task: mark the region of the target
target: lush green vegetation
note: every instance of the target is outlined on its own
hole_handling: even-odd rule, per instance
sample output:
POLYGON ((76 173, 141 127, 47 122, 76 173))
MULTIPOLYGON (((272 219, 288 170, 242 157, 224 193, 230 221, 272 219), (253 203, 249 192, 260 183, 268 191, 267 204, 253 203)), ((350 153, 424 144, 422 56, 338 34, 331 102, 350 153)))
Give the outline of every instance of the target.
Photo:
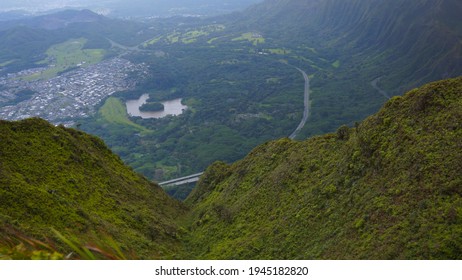
MULTIPOLYGON (((431 80, 460 75, 461 71, 459 38, 462 31, 458 18, 461 4, 454 0, 439 2, 398 0, 402 8, 397 12, 393 6, 354 0, 312 1, 272 0, 232 16, 209 19, 180 18, 158 19, 143 23, 108 19, 97 15, 89 15, 93 22, 78 21, 54 30, 46 30, 37 25, 24 24, 20 27, 5 27, 9 23, 0 22, 0 64, 4 73, 34 67, 51 55, 67 67, 83 60, 86 52, 97 61, 104 52, 106 57, 120 55, 137 63, 145 63, 150 67, 147 77, 129 77, 138 88, 116 94, 101 105, 98 115, 78 122, 85 131, 98 135, 134 169, 151 179, 162 180, 201 171, 215 160, 221 160, 229 163, 239 159, 258 144, 289 135, 295 128, 302 116, 303 98, 303 78, 293 65, 309 73, 311 90, 311 108, 308 123, 299 135, 300 140, 334 131, 343 124, 352 125, 378 110, 387 99, 370 83, 380 77, 378 86, 392 96, 431 80), (127 117, 122 101, 138 97, 145 93, 150 94, 150 103, 181 97, 190 109, 184 115, 157 120, 147 120, 127 117), (64 63, 63 55, 69 47, 74 47, 67 55, 74 57, 71 64, 64 63), (80 44, 71 44, 77 37, 80 44)), ((18 102, 29 95, 25 94, 12 102, 18 102)), ((53 22, 58 13, 45 22, 53 22)))
POLYGON ((110 97, 105 101, 104 105, 100 108, 98 117, 100 121, 116 125, 132 128, 141 132, 148 132, 148 130, 142 126, 139 125, 131 121, 127 113, 126 106, 118 99, 114 97, 110 97))
MULTIPOLYGON (((181 97, 189 109, 182 116, 151 119, 131 118, 131 121, 151 131, 133 138, 134 131, 122 126, 121 121, 117 126, 106 119, 95 119, 82 120, 82 129, 101 137, 137 171, 148 177, 159 181, 203 171, 208 165, 217 160, 232 162, 241 158, 255 146, 268 140, 286 136, 294 130, 302 116, 303 106, 303 77, 295 68, 263 55, 244 53, 232 50, 242 43, 238 42, 227 46, 222 46, 213 49, 201 45, 188 47, 188 54, 184 53, 183 46, 168 45, 170 55, 159 57, 154 56, 149 58, 151 69, 150 77, 134 91, 117 93, 113 96, 125 100, 137 98, 144 93, 150 93, 149 103, 181 97)), ((146 55, 140 54, 129 57, 134 61, 145 61, 146 55)))
POLYGON ((197 42, 201 37, 205 37, 215 32, 224 30, 225 26, 221 24, 211 24, 209 25, 201 25, 189 27, 183 30, 176 30, 172 32, 162 35, 157 35, 153 38, 143 43, 142 46, 146 48, 151 47, 151 45, 160 44, 164 43, 171 44, 180 43, 185 44, 189 44, 197 42))
POLYGON ((4 67, 3 71, 8 72, 13 72, 29 68, 37 67, 36 63, 44 59, 46 50, 52 45, 59 43, 65 40, 64 37, 57 34, 51 34, 50 32, 43 30, 38 30, 27 27, 16 27, 4 31, 0 31, 0 61, 4 67))
POLYGON ((251 42, 254 46, 259 46, 257 45, 261 44, 265 43, 265 39, 262 35, 258 33, 253 33, 249 32, 243 34, 239 37, 233 38, 232 41, 247 41, 251 42))
MULTIPOLYGON (((0 232, 5 242, 0 242, 8 251, 20 253, 18 246, 29 238, 49 241, 57 245, 52 246, 64 256, 75 250, 64 240, 71 240, 71 244, 98 245, 104 248, 120 248, 120 251, 130 257, 132 253, 138 258, 174 258, 180 247, 177 237, 181 230, 173 220, 184 212, 184 207, 167 196, 162 189, 134 172, 107 148, 101 140, 78 131, 54 126, 40 119, 29 119, 19 122, 0 121, 0 221, 2 229, 12 229, 0 232), (16 230, 26 237, 22 241, 14 238, 16 230), (51 228, 59 231, 64 238, 51 233, 51 228)), ((50 258, 59 257, 51 253, 50 258)))
MULTIPOLYGON (((265 141, 289 135, 301 119, 303 78, 291 65, 301 68, 311 76, 311 113, 308 122, 297 139, 301 139, 334 131, 343 124, 352 125, 378 110, 386 100, 370 83, 378 77, 383 77, 377 85, 392 95, 401 94, 404 90, 440 77, 435 69, 447 69, 439 74, 455 75, 459 70, 450 69, 442 61, 453 66, 452 61, 434 59, 434 53, 454 53, 451 49, 432 41, 431 46, 406 39, 402 41, 400 49, 384 48, 382 44, 389 44, 376 30, 377 26, 364 11, 371 10, 381 21, 392 13, 396 23, 408 18, 407 9, 399 13, 378 9, 370 3, 360 3, 357 10, 344 12, 344 4, 333 5, 324 2, 314 3, 297 3, 293 1, 268 1, 245 12, 235 19, 209 20, 186 20, 180 25, 174 20, 164 21, 156 34, 143 44, 144 50, 152 53, 133 54, 127 57, 136 62, 147 62, 151 67, 151 77, 148 83, 140 86, 137 91, 151 94, 154 99, 162 92, 162 97, 183 97, 191 111, 179 117, 160 120, 132 120, 154 132, 130 146, 120 147, 119 143, 132 135, 120 135, 121 139, 114 141, 113 133, 104 128, 104 124, 95 125, 84 121, 83 128, 102 137, 117 151, 128 149, 136 156, 122 154, 125 161, 150 178, 161 180, 197 172, 215 160, 231 162, 240 158, 256 145, 265 141), (329 18, 324 18, 311 12, 315 9, 328 11, 329 18), (355 25, 355 18, 361 18, 361 25, 355 25), (429 59, 437 64, 422 65, 429 59), (370 45, 377 40, 381 41, 375 48, 370 45)), ((454 40, 453 34, 459 34, 456 28, 451 26, 447 38, 441 38, 441 42, 454 40)), ((404 34, 403 26, 395 26, 391 36, 404 34)), ((433 9, 429 8, 421 16, 433 18, 433 9)), ((432 33, 443 25, 434 25, 432 33)), ((409 9, 414 9, 417 2, 413 2, 409 9)))
POLYGON ((144 104, 139 108, 141 112, 142 111, 153 112, 160 111, 164 111, 164 106, 162 103, 154 102, 148 102, 144 104))
POLYGON ((144 93, 150 93, 150 103, 181 97, 190 110, 182 116, 156 120, 129 119, 124 113, 122 104, 111 98, 101 106, 100 114, 91 119, 79 121, 82 129, 99 136, 131 166, 151 179, 161 180, 197 172, 216 160, 232 162, 242 157, 255 146, 266 141, 289 135, 301 120, 303 103, 303 78, 292 65, 301 68, 309 74, 311 81, 311 113, 308 122, 297 139, 331 132, 343 124, 352 125, 378 110, 386 100, 370 83, 381 76, 378 86, 393 96, 424 82, 461 73, 457 49, 460 27, 450 23, 455 16, 448 10, 458 10, 461 4, 443 4, 426 1, 417 21, 414 10, 420 7, 420 1, 414 1, 399 12, 370 3, 352 0, 327 2, 319 1, 302 2, 273 0, 263 3, 232 17, 205 19, 182 18, 158 19, 146 23, 112 20, 96 15, 91 16, 92 22, 78 21, 56 30, 46 30, 29 27, 4 28, 0 33, 0 62, 5 73, 34 66, 48 57, 55 57, 64 68, 85 61, 98 61, 105 52, 105 56, 122 55, 136 63, 146 63, 150 69, 148 77, 130 77, 139 86, 131 91, 114 94, 121 101, 138 97, 144 93), (387 26, 393 43, 388 42, 378 26, 387 26), (435 22, 428 27, 422 27, 421 22, 435 22), (324 17, 312 12, 316 11, 324 11, 324 17), (345 9, 350 5, 356 5, 358 9, 345 9), (415 24, 397 25, 401 21, 415 24), (415 36, 402 36, 402 34, 419 34, 415 36), (66 64, 63 53, 71 63, 66 64), (117 109, 108 115, 109 108, 117 109), (71 44, 77 37, 79 44, 71 44))
MULTIPOLYGON (((123 259, 127 258, 238 259, 462 259, 462 191, 461 187, 462 153, 462 77, 434 83, 412 91, 402 97, 393 97, 379 112, 353 127, 341 126, 336 132, 298 142, 286 138, 261 144, 242 160, 231 165, 219 161, 209 167, 196 188, 186 200, 187 207, 169 197, 157 186, 130 170, 99 139, 76 130, 53 126, 42 120, 30 119, 18 122, 0 121, 0 259, 123 259)), ((185 194, 186 189, 168 190, 185 194)))
POLYGON ((283 139, 264 144, 252 151, 245 159, 230 166, 223 163, 216 163, 209 168, 187 201, 192 210, 188 221, 190 233, 186 244, 190 257, 212 259, 462 259, 462 185, 460 173, 462 169, 462 128, 460 124, 462 108, 462 77, 425 86, 402 97, 396 97, 389 101, 380 112, 368 118, 354 128, 343 126, 333 133, 299 142, 283 139))

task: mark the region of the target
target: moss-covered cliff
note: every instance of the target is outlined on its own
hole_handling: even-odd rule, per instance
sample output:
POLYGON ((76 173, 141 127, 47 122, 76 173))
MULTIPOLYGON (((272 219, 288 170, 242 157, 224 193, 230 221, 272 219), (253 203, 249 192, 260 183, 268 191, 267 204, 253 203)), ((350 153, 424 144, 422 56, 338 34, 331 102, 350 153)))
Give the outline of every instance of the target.
MULTIPOLYGON (((178 228, 173 219, 184 212, 184 207, 166 195, 161 188, 135 173, 107 148, 101 140, 76 130, 53 126, 41 119, 28 119, 20 122, 0 121, 0 234, 4 240, 14 239, 18 232, 22 235, 56 244, 58 252, 66 253, 71 250, 50 230, 53 228, 68 238, 77 238, 79 244, 99 244, 103 241, 113 239, 126 257, 147 258, 173 258, 180 247, 177 240, 178 228)), ((113 243, 108 241, 107 248, 114 249, 113 243)))
POLYGON ((190 233, 187 239, 187 250, 196 258, 254 259, 462 259, 462 77, 430 84, 390 100, 381 111, 365 120, 354 128, 340 127, 336 133, 299 142, 284 139, 268 143, 254 149, 245 159, 230 166, 218 162, 209 168, 196 189, 185 202, 193 208, 189 220, 190 233))

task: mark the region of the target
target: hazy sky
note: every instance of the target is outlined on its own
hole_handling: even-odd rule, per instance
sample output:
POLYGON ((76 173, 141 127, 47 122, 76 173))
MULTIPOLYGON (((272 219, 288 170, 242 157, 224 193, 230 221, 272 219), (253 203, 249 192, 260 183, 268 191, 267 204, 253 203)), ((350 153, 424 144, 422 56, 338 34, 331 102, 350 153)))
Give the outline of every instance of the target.
POLYGON ((108 0, 110 1, 102 0, 96 0, 92 1, 88 0, 1 0, 0 5, 0 9, 3 10, 23 9, 30 10, 45 10, 61 8, 68 6, 71 7, 86 6, 92 3, 114 2, 118 0, 108 0))
POLYGON ((164 7, 177 7, 181 6, 194 7, 208 6, 206 5, 229 7, 231 8, 240 7, 263 1, 264 0, 0 0, 0 10, 4 11, 7 10, 13 10, 22 9, 30 11, 44 11, 52 9, 57 9, 66 7, 105 8, 111 9, 125 7, 153 7, 157 5, 164 7))

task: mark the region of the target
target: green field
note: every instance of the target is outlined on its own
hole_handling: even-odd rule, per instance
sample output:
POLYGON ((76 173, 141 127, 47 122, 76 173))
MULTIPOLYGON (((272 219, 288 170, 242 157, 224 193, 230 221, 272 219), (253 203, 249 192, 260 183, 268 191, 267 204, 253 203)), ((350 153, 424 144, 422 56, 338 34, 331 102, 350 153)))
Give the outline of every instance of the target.
POLYGON ((254 45, 257 46, 258 44, 262 44, 265 43, 265 38, 263 38, 260 34, 252 32, 247 32, 249 33, 244 33, 239 37, 232 39, 232 41, 244 41, 246 40, 250 42, 254 45))
POLYGON ((117 124, 122 125, 126 125, 134 128, 142 132, 149 132, 149 130, 142 126, 135 123, 130 120, 126 111, 126 107, 124 105, 121 100, 114 97, 111 97, 106 100, 105 104, 101 107, 99 112, 104 120, 109 123, 117 124))
POLYGON ((201 37, 207 36, 214 32, 218 32, 224 30, 226 26, 216 24, 218 25, 212 25, 202 26, 198 28, 194 29, 188 29, 183 32, 176 30, 168 35, 162 36, 158 36, 154 38, 143 43, 143 47, 147 47, 157 43, 163 41, 169 44, 181 43, 186 44, 190 44, 195 42, 201 37))
POLYGON ((192 43, 196 41, 198 37, 205 36, 209 35, 209 32, 202 30, 194 30, 188 32, 183 35, 182 42, 185 44, 192 43))
POLYGON ((147 46, 155 44, 159 42, 163 37, 164 36, 159 36, 157 37, 145 42, 144 44, 143 42, 143 47, 147 47, 147 46))
POLYGON ((47 79, 55 76, 59 73, 75 67, 83 67, 98 63, 104 58, 105 50, 101 49, 83 49, 87 41, 85 38, 72 39, 62 43, 54 45, 47 50, 47 58, 40 62, 52 66, 48 69, 25 78, 26 80, 47 79))
POLYGON ((332 63, 332 66, 335 68, 339 68, 341 64, 339 60, 336 60, 336 61, 332 63))
POLYGON ((2 63, 0 63, 0 67, 4 67, 16 61, 17 60, 10 60, 6 61, 2 63))
POLYGON ((263 50, 269 53, 272 54, 284 55, 289 54, 293 51, 289 50, 280 48, 273 48, 271 49, 267 49, 263 50))

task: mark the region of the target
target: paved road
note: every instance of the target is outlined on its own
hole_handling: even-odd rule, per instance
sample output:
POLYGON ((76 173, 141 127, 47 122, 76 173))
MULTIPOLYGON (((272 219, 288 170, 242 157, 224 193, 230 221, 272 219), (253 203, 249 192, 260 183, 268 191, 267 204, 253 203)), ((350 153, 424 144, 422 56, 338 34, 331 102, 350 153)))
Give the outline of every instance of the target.
POLYGON ((126 51, 134 51, 141 52, 146 51, 141 49, 138 47, 142 44, 135 46, 131 47, 120 44, 108 38, 106 38, 111 44, 112 47, 115 48, 113 47, 119 48, 126 51))
POLYGON ((307 75, 304 71, 299 68, 295 68, 302 73, 305 80, 304 95, 304 108, 303 117, 300 123, 296 129, 289 137, 291 139, 295 139, 301 130, 305 125, 307 121, 309 114, 310 105, 309 102, 310 96, 309 83, 309 79, 307 75))
POLYGON ((380 81, 381 77, 377 78, 375 80, 371 81, 371 86, 375 88, 379 93, 385 97, 385 98, 390 99, 390 97, 387 92, 383 90, 378 87, 377 83, 380 81))

